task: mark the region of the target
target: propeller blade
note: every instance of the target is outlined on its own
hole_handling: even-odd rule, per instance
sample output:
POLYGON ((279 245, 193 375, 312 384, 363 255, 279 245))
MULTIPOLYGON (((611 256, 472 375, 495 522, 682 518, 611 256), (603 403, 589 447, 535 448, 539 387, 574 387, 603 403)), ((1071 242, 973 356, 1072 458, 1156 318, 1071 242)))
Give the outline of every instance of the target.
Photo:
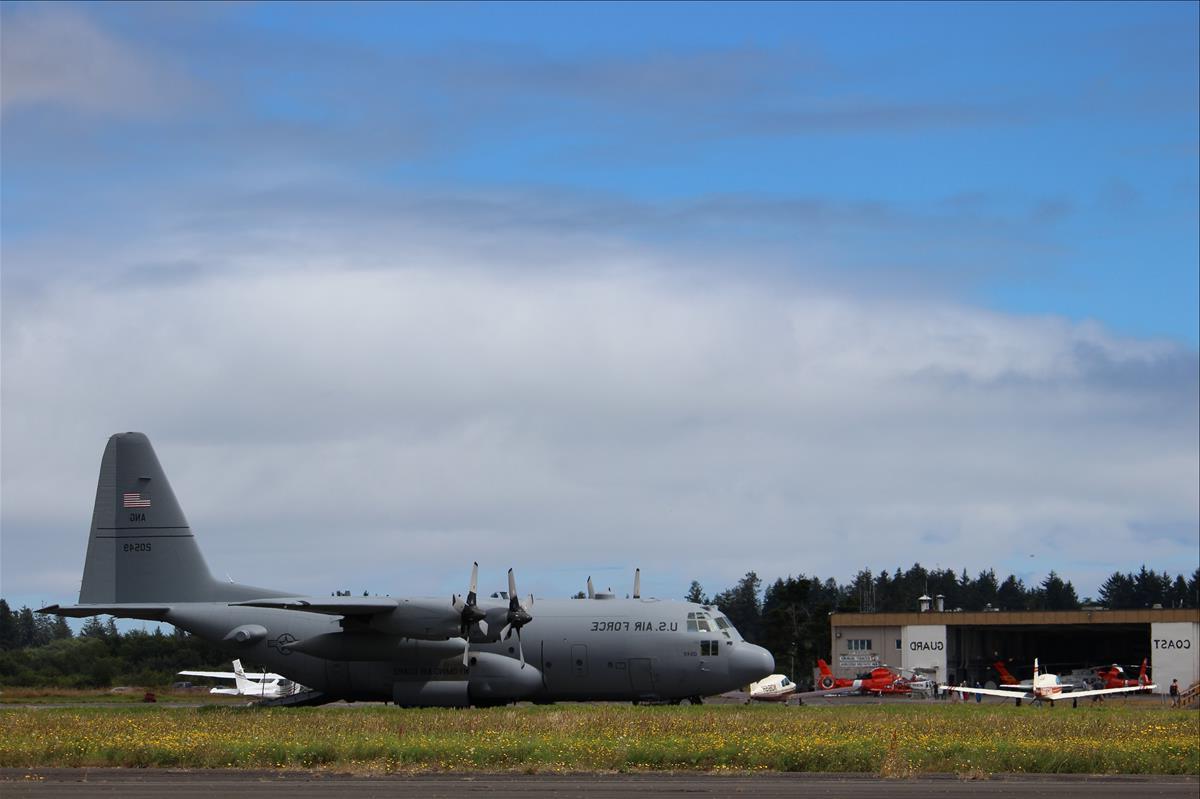
POLYGON ((463 655, 463 664, 464 668, 469 668, 469 650, 470 644, 469 637, 465 638, 465 643, 463 655))
POLYGON ((511 567, 508 571, 508 595, 510 599, 510 604, 516 601, 517 594, 515 578, 513 569, 511 567))
POLYGON ((638 600, 640 597, 640 568, 636 568, 635 571, 633 598, 638 600))
POLYGON ((587 577, 587 595, 588 599, 594 599, 594 589, 591 576, 587 577))
POLYGON ((467 602, 470 606, 476 604, 477 590, 478 566, 478 562, 474 562, 472 569, 469 587, 467 602))
POLYGON ((517 631, 518 643, 518 647, 519 657, 521 665, 522 670, 525 666, 526 662, 523 653, 523 647, 521 637, 520 629, 518 626, 517 631))

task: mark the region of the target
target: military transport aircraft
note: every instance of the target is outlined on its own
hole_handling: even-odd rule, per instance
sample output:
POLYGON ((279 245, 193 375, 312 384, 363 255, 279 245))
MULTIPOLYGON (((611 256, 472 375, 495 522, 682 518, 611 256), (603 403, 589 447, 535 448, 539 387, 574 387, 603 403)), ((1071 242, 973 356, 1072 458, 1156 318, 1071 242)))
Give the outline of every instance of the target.
POLYGON ((1049 672, 1040 673, 1038 661, 1035 657, 1033 665, 1033 678, 1029 684, 1009 685, 1001 686, 995 689, 948 686, 942 686, 940 690, 971 694, 997 696, 1016 700, 1018 704, 1022 699, 1055 701, 1068 698, 1076 700, 1080 698, 1135 691, 1150 690, 1157 686, 1150 684, 1143 684, 1124 687, 1068 691, 1058 676, 1049 672))
POLYGON ((210 693, 216 695, 245 696, 267 699, 288 696, 308 691, 306 687, 294 682, 279 674, 271 673, 246 673, 243 669, 240 659, 233 660, 234 672, 187 670, 178 672, 179 675, 234 680, 235 687, 219 686, 210 689, 210 693))
POLYGON ((146 435, 137 432, 112 435, 103 454, 78 605, 44 607, 40 612, 75 617, 107 615, 166 622, 228 648, 239 657, 258 662, 312 690, 273 702, 318 704, 340 699, 386 701, 412 706, 454 706, 587 700, 678 701, 731 691, 770 674, 775 663, 769 651, 744 641, 717 607, 654 599, 540 600, 521 605, 513 571, 509 569, 507 601, 477 599, 475 565, 466 597, 312 597, 214 579, 146 435))

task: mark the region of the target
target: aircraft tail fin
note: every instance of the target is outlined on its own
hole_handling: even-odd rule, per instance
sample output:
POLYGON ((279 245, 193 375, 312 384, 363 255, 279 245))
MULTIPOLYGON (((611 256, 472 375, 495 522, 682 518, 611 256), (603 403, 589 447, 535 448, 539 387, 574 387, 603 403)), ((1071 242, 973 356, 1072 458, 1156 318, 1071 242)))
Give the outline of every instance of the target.
POLYGON ((1036 687, 1037 683, 1037 679, 1039 675, 1039 661, 1035 657, 1033 665, 1033 683, 1036 687))
POLYGON ((79 604, 110 606, 104 613, 114 613, 111 606, 132 603, 152 603, 232 601, 282 595, 282 592, 218 581, 212 576, 147 436, 133 432, 111 435, 101 462, 79 604))
POLYGON ((829 667, 827 663, 822 659, 818 659, 817 663, 821 676, 832 676, 832 672, 829 667))
POLYGON ((1001 679, 1001 684, 1008 684, 1015 685, 1019 682, 1007 669, 1002 661, 996 661, 993 665, 1001 679))
POLYGON ((246 676, 240 660, 236 658, 233 662, 234 667, 235 683, 240 694, 247 695, 251 695, 256 692, 253 684, 246 676))
POLYGON ((1144 658, 1141 665, 1138 680, 1138 684, 1142 686, 1147 685, 1149 681, 1147 675, 1147 658, 1144 658))

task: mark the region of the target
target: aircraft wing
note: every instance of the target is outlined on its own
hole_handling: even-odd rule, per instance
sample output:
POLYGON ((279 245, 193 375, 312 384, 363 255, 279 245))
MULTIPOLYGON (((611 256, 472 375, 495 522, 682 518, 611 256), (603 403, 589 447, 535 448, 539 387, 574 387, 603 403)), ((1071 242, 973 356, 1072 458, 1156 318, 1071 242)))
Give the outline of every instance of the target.
POLYGON ((61 606, 56 604, 39 609, 37 613, 79 618, 100 615, 111 615, 120 617, 159 620, 163 618, 171 609, 169 605, 138 603, 124 603, 112 605, 86 604, 80 605, 61 606))
MULTIPOLYGON (((190 670, 177 672, 178 675, 204 677, 218 679, 236 679, 237 675, 233 672, 203 671, 190 670)), ((278 679, 280 676, 273 673, 257 673, 245 672, 242 676, 250 680, 278 679)))
POLYGON ((1070 698, 1075 699, 1090 696, 1096 696, 1110 694, 1143 691, 1155 688, 1154 683, 1142 686, 1130 686, 1118 688, 1104 689, 1096 689, 1081 691, 1075 691, 1056 696, 1046 697, 1056 701, 1070 698))
POLYGON ((281 597, 250 600, 231 604, 238 606, 269 608, 291 610, 329 615, 358 616, 392 612, 402 603, 398 600, 387 597, 336 597, 322 598, 292 597, 281 597))
POLYGON ((1006 690, 949 686, 940 686, 941 692, 952 691, 964 693, 1003 697, 1008 699, 1021 698, 1032 699, 1034 695, 1027 691, 1006 690))
POLYGON ((235 679, 237 675, 233 672, 199 671, 190 670, 177 672, 177 675, 202 677, 218 679, 235 679))

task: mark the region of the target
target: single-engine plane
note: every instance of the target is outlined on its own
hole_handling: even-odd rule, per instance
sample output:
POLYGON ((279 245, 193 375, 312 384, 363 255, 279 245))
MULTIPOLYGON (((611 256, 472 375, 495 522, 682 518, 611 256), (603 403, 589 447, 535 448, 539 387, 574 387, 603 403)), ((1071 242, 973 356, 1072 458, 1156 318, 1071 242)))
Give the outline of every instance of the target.
POLYGON ((213 577, 147 436, 134 432, 112 435, 103 454, 78 604, 48 606, 39 612, 75 617, 106 615, 170 623, 304 685, 311 690, 272 701, 289 704, 317 704, 337 700, 389 701, 406 706, 456 706, 501 704, 519 701, 694 701, 744 686, 773 673, 774 660, 767 650, 746 642, 717 607, 641 597, 638 589, 630 600, 599 594, 587 601, 541 599, 522 604, 513 571, 509 568, 507 599, 480 599, 476 592, 478 565, 473 567, 467 592, 449 597, 303 596, 284 590, 220 581, 213 577))

